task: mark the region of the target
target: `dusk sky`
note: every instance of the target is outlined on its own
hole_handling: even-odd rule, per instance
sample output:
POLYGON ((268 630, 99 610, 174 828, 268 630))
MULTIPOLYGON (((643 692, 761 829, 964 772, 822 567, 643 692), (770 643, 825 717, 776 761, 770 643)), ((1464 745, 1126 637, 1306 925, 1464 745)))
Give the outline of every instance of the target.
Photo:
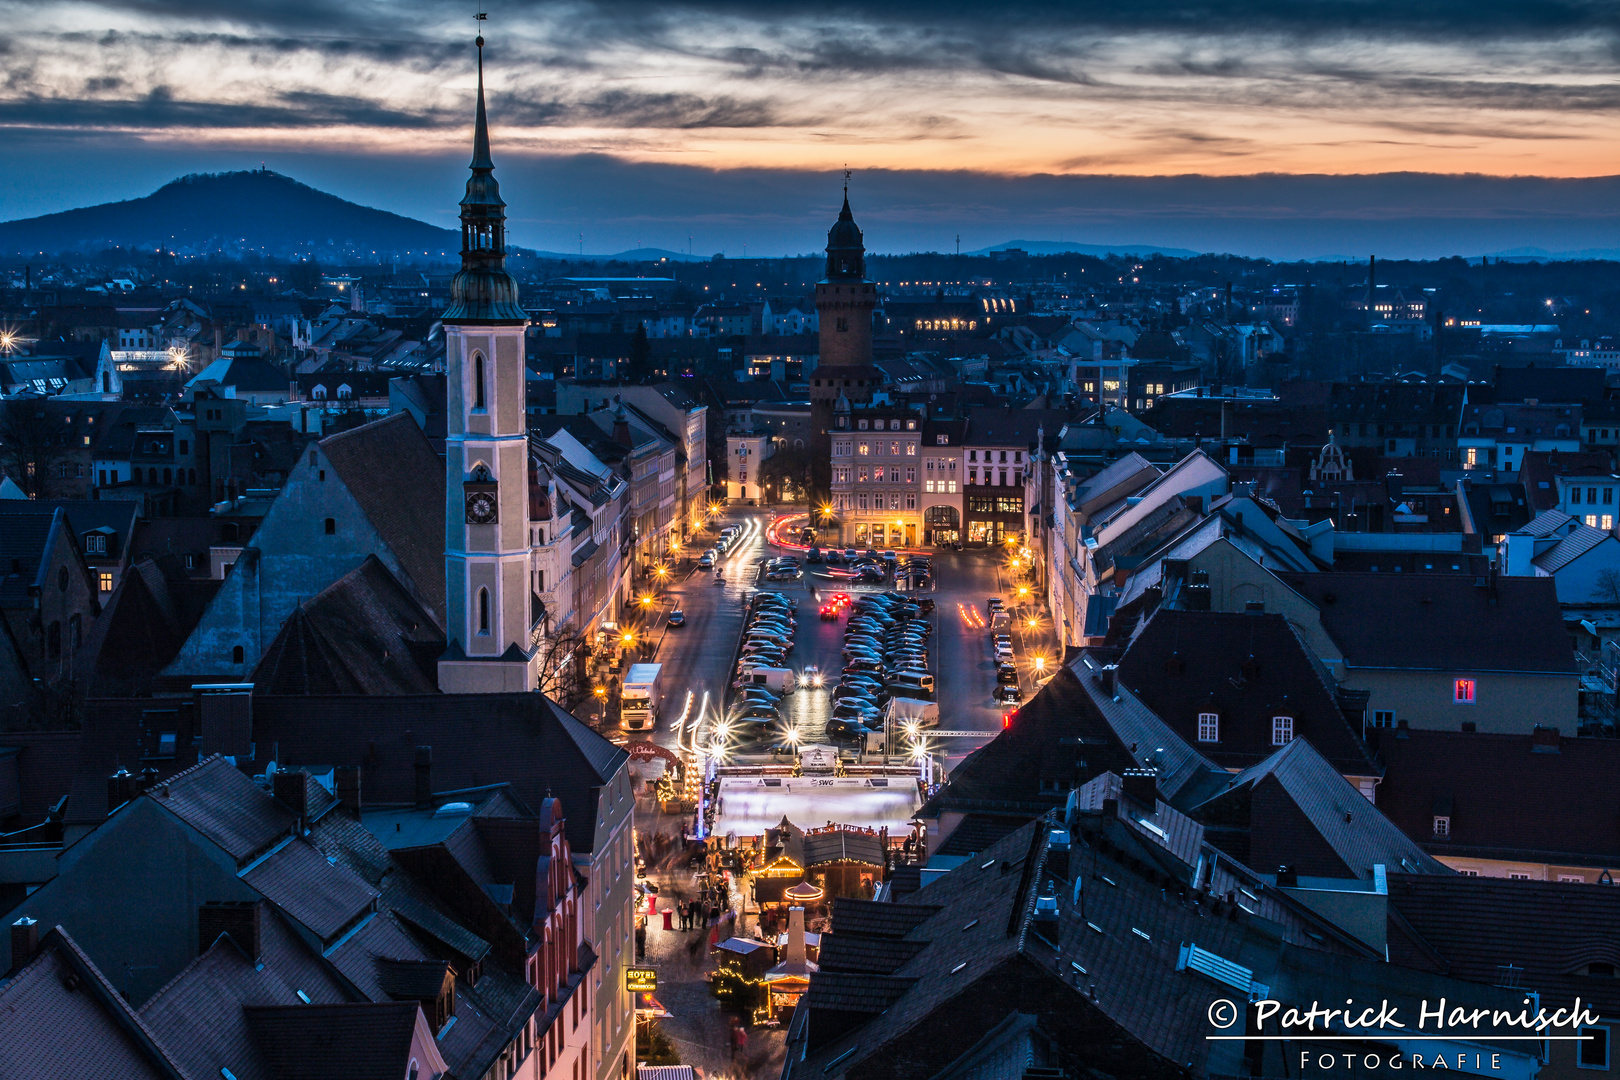
MULTIPOLYGON (((764 255, 811 250, 836 204, 839 169, 853 168, 858 213, 876 250, 970 249, 1013 239, 1155 244, 1281 256, 1474 254, 1516 247, 1620 248, 1617 183, 1490 182, 1489 177, 1598 178, 1620 173, 1620 13, 1612 2, 1391 0, 1075 3, 520 2, 492 0, 484 34, 496 158, 518 243, 557 250, 612 251, 638 245, 764 255)), ((0 178, 0 219, 143 195, 183 172, 268 166, 344 197, 449 225, 466 156, 473 85, 473 4, 396 0, 91 0, 45 3, 2 0, 0 115, 10 147, 0 178)))

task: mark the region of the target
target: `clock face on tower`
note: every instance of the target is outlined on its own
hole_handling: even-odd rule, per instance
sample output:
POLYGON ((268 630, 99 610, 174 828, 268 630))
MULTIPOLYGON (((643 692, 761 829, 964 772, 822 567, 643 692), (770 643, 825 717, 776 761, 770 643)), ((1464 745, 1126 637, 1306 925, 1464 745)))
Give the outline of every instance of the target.
POLYGON ((498 512, 498 505, 495 491, 487 489, 467 491, 465 498, 466 521, 470 524, 488 524, 497 522, 498 512))

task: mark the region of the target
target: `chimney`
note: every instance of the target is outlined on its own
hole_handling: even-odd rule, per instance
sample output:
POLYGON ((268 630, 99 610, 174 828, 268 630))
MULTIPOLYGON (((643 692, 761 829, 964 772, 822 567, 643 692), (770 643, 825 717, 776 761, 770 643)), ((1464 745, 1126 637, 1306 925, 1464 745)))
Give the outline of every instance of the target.
POLYGON ((1158 795, 1156 782, 1158 774, 1157 768, 1126 769, 1122 776, 1124 795, 1146 808, 1151 812, 1156 809, 1158 795))
POLYGON ((1200 515, 1203 513, 1203 497, 1200 495, 1189 495, 1182 498, 1188 509, 1200 515))
POLYGON ((11 969, 13 974, 32 959, 39 949, 39 941, 38 920, 24 915, 11 925, 11 969))
POLYGON ((1220 437, 1224 441, 1230 438, 1233 410, 1233 402, 1229 400, 1223 400, 1221 404, 1220 421, 1220 437))
POLYGON ((615 411, 612 433, 613 441, 626 447, 632 447, 632 440, 629 425, 622 406, 615 411))
POLYGON ((335 786, 339 802, 352 813, 358 817, 361 811, 361 771, 359 765, 343 765, 335 767, 335 786))
POLYGON ((208 901, 198 909, 198 921, 199 955, 207 950, 222 934, 227 935, 250 960, 257 962, 260 954, 260 909, 257 901, 208 901))
POLYGON ((417 746, 415 757, 415 799, 417 807, 422 808, 430 807, 432 803, 432 746, 417 746))
POLYGON ((1532 734, 1532 753, 1561 753, 1561 740, 1559 728, 1537 724, 1534 728, 1532 734))
POLYGON ((125 769, 121 768, 108 778, 108 814, 112 813, 131 800, 135 794, 135 777, 125 769))
POLYGON ((237 757, 249 757, 252 752, 252 684, 242 684, 225 689, 203 689, 194 691, 201 738, 200 754, 204 757, 215 754, 237 757))
POLYGON ((789 916, 786 946, 783 961, 785 965, 805 965, 807 961, 806 943, 805 912, 803 906, 794 906, 789 909, 789 916))
POLYGON ((1117 671, 1117 665, 1109 664, 1101 668, 1098 678, 1104 692, 1111 698, 1116 695, 1115 686, 1117 671))
POLYGON ((1211 588, 1207 582, 1199 582, 1195 580, 1186 590, 1185 609, 1191 611, 1211 611, 1211 588))
POLYGON ((1065 880, 1070 880, 1070 869, 1071 839, 1068 829, 1055 827, 1050 830, 1046 866, 1047 870, 1065 880))
POLYGON ((1280 865, 1277 870, 1277 887, 1297 887, 1299 882, 1296 868, 1290 865, 1280 865))
POLYGON ((272 778, 272 795, 295 814, 295 827, 298 834, 302 835, 308 826, 308 786, 306 774, 301 770, 277 769, 272 778))
POLYGON ((1105 798, 1102 802, 1102 815, 1104 819, 1113 819, 1118 817, 1119 805, 1117 798, 1105 798))
POLYGON ((1404 477, 1397 471, 1392 471, 1386 477, 1386 491, 1388 498, 1392 501, 1397 501, 1401 499, 1404 488, 1404 477))

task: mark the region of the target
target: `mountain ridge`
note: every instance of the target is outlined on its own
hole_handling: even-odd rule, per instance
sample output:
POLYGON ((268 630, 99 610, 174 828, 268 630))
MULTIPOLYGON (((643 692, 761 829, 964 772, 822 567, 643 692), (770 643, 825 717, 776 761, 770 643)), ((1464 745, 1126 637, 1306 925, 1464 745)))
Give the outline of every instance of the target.
POLYGON ((192 173, 168 182, 149 195, 0 223, 0 254, 22 254, 95 251, 108 248, 159 249, 185 254, 221 253, 238 255, 254 252, 270 257, 404 255, 449 262, 459 257, 460 234, 409 217, 354 203, 267 169, 215 173, 192 173))

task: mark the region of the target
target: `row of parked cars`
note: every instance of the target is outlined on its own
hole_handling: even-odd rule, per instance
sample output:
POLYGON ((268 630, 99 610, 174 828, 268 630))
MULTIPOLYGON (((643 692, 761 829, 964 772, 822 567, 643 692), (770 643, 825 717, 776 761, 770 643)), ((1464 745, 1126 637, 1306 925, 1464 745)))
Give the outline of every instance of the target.
POLYGON ((986 606, 987 621, 990 628, 990 642, 997 669, 997 681, 993 696, 993 702, 999 704, 1013 704, 1022 700, 1022 690, 1017 672, 1009 629, 1009 620, 1004 601, 999 597, 989 597, 986 606))
POLYGON ((712 569, 718 561, 721 555, 727 552, 742 531, 742 526, 734 524, 722 529, 714 546, 702 553, 698 560, 698 567, 705 570, 712 569))
POLYGON ((734 686, 735 694, 726 718, 735 727, 743 727, 745 736, 757 738, 782 719, 780 706, 782 698, 796 688, 797 677, 786 661, 794 646, 794 634, 796 600, 778 593, 760 592, 750 600, 734 686))
POLYGON ((833 707, 826 734, 835 740, 865 742, 870 734, 882 728, 884 707, 892 697, 931 700, 934 694, 934 679, 928 668, 928 647, 932 629, 920 605, 899 593, 863 594, 852 598, 838 593, 831 601, 848 610, 843 651, 845 665, 832 695, 833 707))

